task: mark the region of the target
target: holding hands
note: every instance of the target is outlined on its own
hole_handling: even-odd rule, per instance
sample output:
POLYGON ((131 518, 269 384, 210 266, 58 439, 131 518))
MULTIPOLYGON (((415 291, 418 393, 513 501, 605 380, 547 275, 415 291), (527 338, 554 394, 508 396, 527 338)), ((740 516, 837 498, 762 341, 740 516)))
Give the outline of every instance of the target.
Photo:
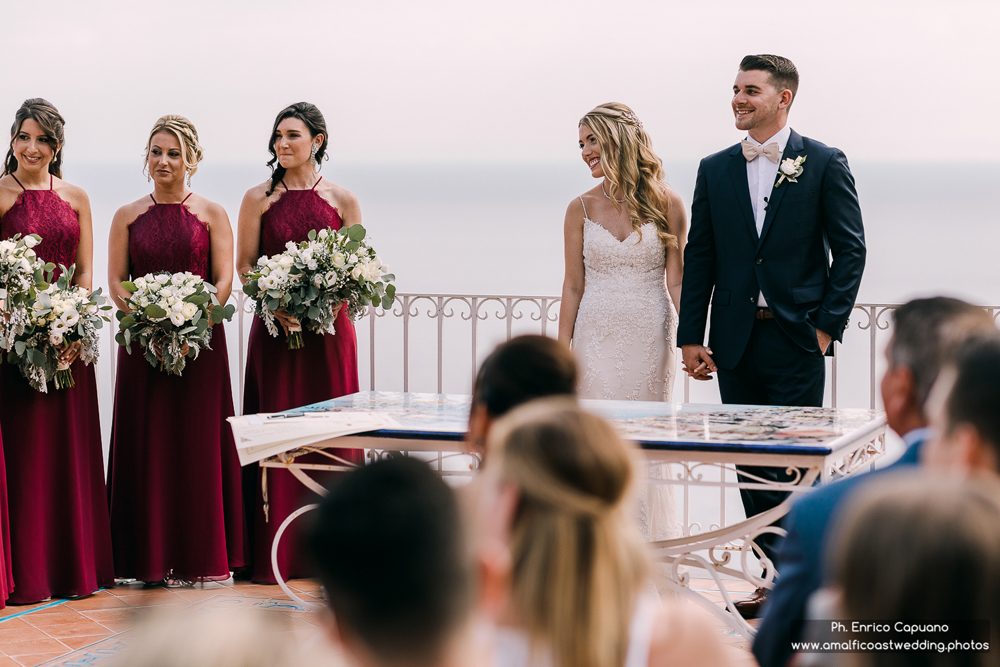
POLYGON ((712 353, 711 349, 705 346, 691 344, 682 346, 683 369, 691 378, 702 381, 711 380, 713 375, 710 375, 718 370, 712 358, 712 353))

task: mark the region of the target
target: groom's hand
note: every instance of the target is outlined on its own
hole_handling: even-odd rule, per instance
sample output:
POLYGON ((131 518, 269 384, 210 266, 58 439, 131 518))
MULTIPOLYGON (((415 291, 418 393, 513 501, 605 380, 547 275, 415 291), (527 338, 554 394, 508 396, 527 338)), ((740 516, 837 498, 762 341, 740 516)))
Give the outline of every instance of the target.
POLYGON ((828 334, 821 330, 820 331, 817 327, 816 332, 819 348, 824 355, 832 341, 832 337, 828 334))
POLYGON ((683 370, 692 378, 703 381, 713 379, 710 373, 718 371, 712 357, 712 351, 708 347, 701 345, 682 345, 683 370))

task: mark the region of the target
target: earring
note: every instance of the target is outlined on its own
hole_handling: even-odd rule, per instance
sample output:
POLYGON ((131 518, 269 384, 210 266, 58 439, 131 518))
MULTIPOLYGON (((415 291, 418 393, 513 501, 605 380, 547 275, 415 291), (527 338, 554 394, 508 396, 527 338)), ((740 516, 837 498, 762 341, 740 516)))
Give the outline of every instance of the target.
POLYGON ((312 145, 311 154, 311 159, 314 165, 317 163, 316 157, 319 150, 319 147, 315 144, 312 145))
POLYGON ((191 185, 191 178, 192 174, 189 170, 187 173, 187 185, 190 189, 191 185))

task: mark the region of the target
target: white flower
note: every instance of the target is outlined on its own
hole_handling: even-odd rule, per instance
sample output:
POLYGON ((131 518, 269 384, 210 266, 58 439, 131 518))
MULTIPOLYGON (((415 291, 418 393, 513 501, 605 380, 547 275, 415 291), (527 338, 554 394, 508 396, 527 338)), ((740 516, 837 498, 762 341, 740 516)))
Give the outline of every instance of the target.
POLYGON ((272 273, 271 275, 265 276, 259 279, 258 284, 261 288, 266 290, 275 289, 278 285, 278 281, 272 273))
POLYGON ((278 263, 281 267, 288 268, 290 267, 295 263, 292 257, 288 255, 282 255, 278 261, 278 263))
POLYGON ((278 285, 279 284, 287 279, 288 275, 286 272, 280 269, 277 269, 271 273, 269 277, 273 277, 278 285))
POLYGON ((351 272, 352 278, 356 280, 360 278, 364 269, 364 267, 360 264, 355 266, 351 272))
POLYGON ((167 284, 170 280, 170 274, 161 274, 156 276, 155 277, 155 281, 161 284, 167 284))
POLYGON ((144 277, 140 277, 134 280, 133 283, 136 286, 137 290, 145 290, 147 287, 147 282, 144 277))
POLYGON ((789 176, 793 175, 797 172, 799 167, 795 163, 795 161, 790 158, 786 158, 781 164, 780 169, 782 173, 789 176))
POLYGON ((317 287, 321 287, 323 283, 323 276, 319 273, 315 274, 312 281, 315 286, 317 287))
POLYGON ((39 238, 34 235, 29 235, 23 238, 24 243, 27 248, 32 248, 36 246, 39 242, 39 238))
POLYGON ((348 262, 352 264, 356 263, 358 262, 358 258, 356 254, 351 254, 348 258, 348 262))
POLYGON ((342 253, 338 252, 333 255, 332 261, 334 265, 339 268, 345 266, 346 262, 346 256, 342 253))
POLYGON ((65 321, 67 326, 70 327, 74 326, 78 323, 80 318, 78 313, 74 310, 65 314, 62 319, 65 321))
POLYGON ((64 341, 63 337, 62 332, 57 332, 53 330, 50 332, 49 341, 51 345, 57 346, 61 346, 64 341))
POLYGON ((175 312, 178 313, 183 312, 184 306, 185 306, 184 302, 174 300, 171 304, 170 308, 171 312, 175 312))
POLYGON ((181 312, 185 320, 190 320, 198 311, 198 307, 192 303, 188 302, 183 304, 181 312))
POLYGON ((98 306, 93 304, 90 304, 86 309, 86 313, 91 315, 97 313, 98 311, 98 306))
POLYGON ((174 273, 171 277, 171 283, 176 286, 179 286, 183 284, 185 280, 185 277, 183 273, 177 272, 179 273, 174 273))
POLYGON ((175 311, 170 313, 170 317, 169 318, 172 324, 176 326, 181 326, 185 321, 183 314, 175 311))
POLYGON ((338 276, 335 272, 331 271, 325 275, 325 280, 328 286, 334 285, 338 280, 338 276))

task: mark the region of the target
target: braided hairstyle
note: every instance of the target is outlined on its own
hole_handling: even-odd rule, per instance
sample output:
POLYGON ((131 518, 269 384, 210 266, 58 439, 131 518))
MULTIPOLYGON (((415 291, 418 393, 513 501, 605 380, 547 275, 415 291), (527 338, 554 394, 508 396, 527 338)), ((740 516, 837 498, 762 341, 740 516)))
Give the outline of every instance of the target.
POLYGON ((47 138, 54 144, 54 155, 48 166, 49 173, 61 179, 62 148, 64 144, 64 128, 65 120, 51 103, 41 98, 33 98, 25 100, 15 115, 15 119, 11 129, 11 143, 4 162, 2 175, 13 173, 19 167, 13 152, 14 139, 20 131, 24 121, 30 118, 40 126, 45 133, 47 138))
POLYGON ((274 191, 276 186, 283 178, 286 171, 278 161, 275 147, 278 125, 287 118, 297 118, 305 124, 313 138, 319 134, 323 135, 323 141, 314 157, 317 165, 321 165, 323 159, 327 157, 326 152, 329 136, 325 119, 323 115, 315 105, 307 102, 300 102, 291 105, 280 111, 275 120, 269 142, 268 149, 272 157, 267 163, 272 172, 269 188, 264 195, 269 197, 274 191))
POLYGON ((196 172, 199 164, 203 157, 203 151, 198 138, 198 134, 192 122, 183 116, 175 115, 165 115, 157 120, 149 135, 146 148, 144 152, 144 171, 147 167, 152 140, 156 134, 163 132, 169 132, 177 138, 181 148, 181 156, 188 174, 188 182, 190 186, 190 179, 196 172))
POLYGON ((670 202, 661 160, 653 150, 651 139, 634 113, 628 106, 620 103, 607 103, 598 106, 580 120, 580 124, 590 129, 600 145, 603 170, 611 185, 610 196, 624 199, 629 212, 633 228, 641 235, 641 226, 646 222, 653 222, 662 244, 668 247, 678 247, 677 236, 671 233, 668 221, 670 202))

